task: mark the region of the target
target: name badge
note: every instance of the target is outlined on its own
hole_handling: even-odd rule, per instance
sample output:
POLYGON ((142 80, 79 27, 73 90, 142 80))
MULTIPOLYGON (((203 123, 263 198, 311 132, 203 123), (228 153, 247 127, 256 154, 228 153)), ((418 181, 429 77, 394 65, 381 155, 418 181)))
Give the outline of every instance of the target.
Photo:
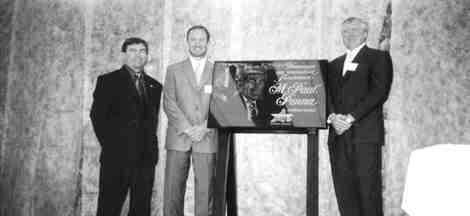
POLYGON ((209 94, 213 93, 212 92, 212 85, 205 85, 204 88, 204 93, 209 94))
POLYGON ((355 71, 358 65, 358 63, 356 63, 350 62, 352 63, 348 63, 345 65, 346 71, 355 71))

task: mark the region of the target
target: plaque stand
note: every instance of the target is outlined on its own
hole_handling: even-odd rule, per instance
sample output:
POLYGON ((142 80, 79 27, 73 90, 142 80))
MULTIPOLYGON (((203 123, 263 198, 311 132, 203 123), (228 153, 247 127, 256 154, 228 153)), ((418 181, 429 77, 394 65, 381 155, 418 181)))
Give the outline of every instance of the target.
MULTIPOLYGON (((227 129, 219 129, 217 158, 216 167, 216 175, 214 192, 214 203, 213 216, 238 216, 237 199, 236 166, 235 153, 234 148, 236 143, 235 142, 234 136, 236 132, 257 132, 252 130, 246 131, 239 130, 235 131, 227 129)), ((272 131, 278 133, 286 133, 307 134, 307 163, 306 206, 306 216, 318 216, 318 128, 310 131, 304 130, 300 131, 298 130, 294 131, 288 130, 272 131)))

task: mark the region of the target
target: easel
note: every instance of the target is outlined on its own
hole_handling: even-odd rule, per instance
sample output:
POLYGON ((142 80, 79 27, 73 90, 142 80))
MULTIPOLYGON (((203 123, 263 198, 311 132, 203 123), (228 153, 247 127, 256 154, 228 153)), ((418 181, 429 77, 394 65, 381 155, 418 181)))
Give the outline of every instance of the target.
POLYGON ((305 129, 257 131, 249 130, 236 130, 220 129, 219 132, 218 143, 219 143, 217 155, 216 174, 215 186, 214 209, 213 216, 238 216, 237 199, 236 168, 236 164, 234 148, 236 144, 234 137, 235 133, 273 133, 296 134, 307 134, 307 162, 306 209, 307 216, 318 216, 318 129, 306 130, 305 129))

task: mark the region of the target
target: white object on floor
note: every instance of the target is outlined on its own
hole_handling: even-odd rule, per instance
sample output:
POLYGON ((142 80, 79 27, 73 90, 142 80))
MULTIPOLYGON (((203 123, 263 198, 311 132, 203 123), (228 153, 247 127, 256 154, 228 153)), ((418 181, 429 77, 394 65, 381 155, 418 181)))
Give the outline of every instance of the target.
POLYGON ((412 152, 409 161, 402 203, 402 209, 411 216, 470 216, 470 145, 442 144, 416 150, 412 152))

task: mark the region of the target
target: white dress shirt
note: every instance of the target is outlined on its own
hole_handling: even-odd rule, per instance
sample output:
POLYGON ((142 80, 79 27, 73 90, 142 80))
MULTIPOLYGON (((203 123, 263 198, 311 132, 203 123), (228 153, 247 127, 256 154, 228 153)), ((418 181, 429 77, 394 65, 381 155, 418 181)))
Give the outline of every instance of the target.
POLYGON ((366 44, 365 42, 360 45, 352 50, 347 50, 346 52, 346 56, 343 67, 342 75, 344 76, 347 70, 349 69, 352 62, 358 53, 366 44))
POLYGON ((190 60, 192 65, 193 70, 195 73, 196 77, 196 81, 197 85, 200 85, 201 79, 204 69, 205 64, 207 60, 207 57, 199 58, 195 58, 192 56, 190 56, 190 60))

